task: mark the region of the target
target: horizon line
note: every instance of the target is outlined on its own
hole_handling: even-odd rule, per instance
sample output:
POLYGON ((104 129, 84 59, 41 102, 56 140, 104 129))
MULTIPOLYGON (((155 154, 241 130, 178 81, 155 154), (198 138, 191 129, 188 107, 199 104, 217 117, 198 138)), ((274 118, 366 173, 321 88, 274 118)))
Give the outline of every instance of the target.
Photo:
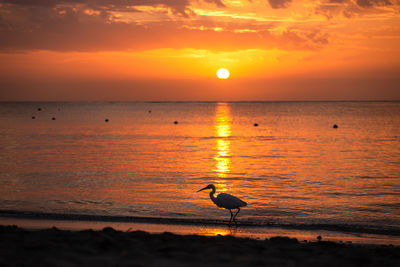
POLYGON ((335 99, 331 100, 0 100, 0 103, 265 103, 294 102, 400 102, 400 99, 390 99, 352 100, 342 100, 335 99))

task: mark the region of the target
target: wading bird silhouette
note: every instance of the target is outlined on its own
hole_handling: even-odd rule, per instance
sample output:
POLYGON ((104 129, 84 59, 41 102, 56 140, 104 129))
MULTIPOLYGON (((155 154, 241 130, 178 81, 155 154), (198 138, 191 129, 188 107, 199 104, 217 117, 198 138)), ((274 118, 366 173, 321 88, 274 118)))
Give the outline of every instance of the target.
POLYGON ((221 208, 224 208, 229 210, 231 214, 231 219, 230 217, 229 226, 233 220, 236 225, 236 217, 240 211, 240 207, 244 207, 247 206, 247 203, 234 196, 224 193, 219 193, 217 197, 213 197, 216 190, 215 186, 213 184, 209 184, 208 186, 197 191, 198 192, 208 189, 212 189, 212 190, 209 195, 214 204, 221 208), (233 209, 237 209, 237 211, 233 216, 232 210, 233 209))

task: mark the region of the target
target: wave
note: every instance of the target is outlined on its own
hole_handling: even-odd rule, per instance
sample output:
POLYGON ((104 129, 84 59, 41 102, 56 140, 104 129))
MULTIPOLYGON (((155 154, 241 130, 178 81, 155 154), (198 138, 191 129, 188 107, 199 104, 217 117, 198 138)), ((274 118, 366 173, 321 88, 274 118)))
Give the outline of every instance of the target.
MULTIPOLYGON (((115 222, 128 223, 140 223, 184 225, 207 225, 211 226, 222 225, 226 225, 228 221, 212 219, 177 218, 151 217, 125 216, 105 215, 80 214, 52 213, 29 211, 0 210, 0 217, 7 218, 29 219, 44 220, 56 220, 79 221, 115 222)), ((322 230, 346 233, 369 234, 379 235, 400 236, 400 228, 391 228, 387 227, 383 228, 364 225, 342 224, 307 224, 303 223, 299 224, 295 224, 275 223, 259 221, 245 221, 241 220, 239 223, 240 227, 254 227, 277 228, 297 230, 308 230, 313 231, 318 230, 322 230)))

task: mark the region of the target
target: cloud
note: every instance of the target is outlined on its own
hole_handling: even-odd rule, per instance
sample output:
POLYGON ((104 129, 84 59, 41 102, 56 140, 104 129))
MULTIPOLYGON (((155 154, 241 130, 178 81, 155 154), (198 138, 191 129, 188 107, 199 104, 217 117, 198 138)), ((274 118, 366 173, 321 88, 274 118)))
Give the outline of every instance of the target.
POLYGON ((291 4, 292 0, 268 0, 268 1, 270 5, 273 9, 286 8, 291 4))
MULTIPOLYGON (((15 5, 34 6, 43 6, 52 7, 58 4, 65 2, 71 2, 74 0, 69 1, 55 0, 0 0, 0 3, 7 3, 15 5)), ((78 0, 73 2, 78 2, 82 2, 78 0)))
MULTIPOLYGON (((303 50, 318 49, 328 43, 327 36, 319 32, 309 30, 291 29, 278 33, 272 31, 274 25, 265 25, 256 27, 254 31, 234 31, 239 26, 237 22, 226 23, 216 32, 216 24, 213 25, 212 19, 205 21, 205 17, 200 17, 201 20, 191 19, 178 20, 172 19, 138 23, 134 20, 126 21, 115 15, 111 10, 118 8, 127 8, 128 12, 144 13, 135 9, 125 7, 126 3, 141 3, 145 1, 85 1, 81 0, 55 1, 59 3, 83 3, 95 2, 99 5, 96 9, 88 10, 88 5, 53 5, 47 0, 31 1, 24 1, 20 0, 18 5, 8 5, 0 8, 0 50, 5 51, 38 50, 63 51, 121 51, 169 48, 179 49, 188 48, 231 51, 235 50, 256 48, 265 49, 279 48, 285 50, 303 50), (101 3, 109 4, 113 2, 113 6, 101 9, 101 3), (184 27, 186 22, 190 23, 190 27, 184 27), (211 27, 201 27, 207 23, 211 27), (34 7, 29 4, 34 3, 34 7)), ((183 5, 185 1, 162 1, 166 3, 183 5)), ((150 0, 149 3, 159 3, 161 0, 150 0)), ((248 27, 248 23, 243 25, 241 29, 248 27)), ((217 4, 219 1, 211 1, 217 4)))
POLYGON ((354 3, 348 0, 331 0, 324 2, 320 2, 317 6, 314 13, 322 15, 329 19, 336 17, 342 16, 346 18, 350 18, 357 14, 361 12, 360 8, 354 3))
POLYGON ((357 0, 356 2, 358 6, 362 7, 366 7, 383 6, 388 6, 392 5, 392 2, 388 0, 357 0))
POLYGON ((364 14, 369 14, 391 12, 387 10, 379 9, 379 7, 387 7, 392 6, 398 9, 400 2, 397 0, 354 0, 326 0, 318 3, 315 12, 324 16, 330 19, 336 17, 340 16, 344 17, 349 18, 357 16, 361 16, 364 14))
POLYGON ((225 3, 224 5, 223 2, 220 0, 205 0, 206 2, 213 3, 220 7, 225 7, 225 3))
MULTIPOLYGON (((69 4, 83 4, 91 6, 104 7, 116 7, 143 6, 147 6, 162 5, 172 7, 179 9, 186 7, 190 4, 190 0, 0 0, 0 3, 6 3, 15 5, 32 6, 53 7, 60 4, 68 5, 69 4)), ((220 7, 225 7, 221 0, 204 0, 205 2, 212 3, 220 7)))
MULTIPOLYGON (((83 5, 91 8, 97 10, 105 10, 110 11, 114 10, 125 11, 131 11, 133 6, 163 6, 171 8, 174 12, 182 14, 190 13, 189 7, 190 1, 188 0, 0 0, 0 3, 23 6, 38 7, 46 7, 51 8, 55 7, 59 5, 83 5)), ((224 7, 225 5, 219 0, 203 0, 210 3, 214 3, 217 7, 224 7)))

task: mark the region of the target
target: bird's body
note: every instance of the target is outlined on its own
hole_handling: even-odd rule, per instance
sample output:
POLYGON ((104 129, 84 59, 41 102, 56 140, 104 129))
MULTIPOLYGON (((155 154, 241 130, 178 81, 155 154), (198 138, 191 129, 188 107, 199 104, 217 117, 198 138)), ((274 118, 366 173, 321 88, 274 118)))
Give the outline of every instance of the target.
POLYGON ((214 185, 213 184, 209 184, 208 186, 198 191, 198 192, 207 189, 213 189, 210 193, 210 198, 216 206, 227 209, 229 210, 231 214, 231 219, 230 217, 229 225, 232 221, 232 220, 236 223, 235 219, 237 215, 240 211, 240 207, 244 207, 247 206, 247 203, 243 201, 236 197, 226 193, 220 193, 216 198, 214 195, 216 190, 214 185), (233 215, 232 210, 232 209, 236 209, 238 210, 235 215, 233 215))
POLYGON ((246 202, 243 201, 236 197, 226 193, 221 193, 215 198, 211 198, 211 194, 210 197, 212 200, 218 207, 228 209, 236 209, 240 207, 243 207, 247 205, 246 202))

